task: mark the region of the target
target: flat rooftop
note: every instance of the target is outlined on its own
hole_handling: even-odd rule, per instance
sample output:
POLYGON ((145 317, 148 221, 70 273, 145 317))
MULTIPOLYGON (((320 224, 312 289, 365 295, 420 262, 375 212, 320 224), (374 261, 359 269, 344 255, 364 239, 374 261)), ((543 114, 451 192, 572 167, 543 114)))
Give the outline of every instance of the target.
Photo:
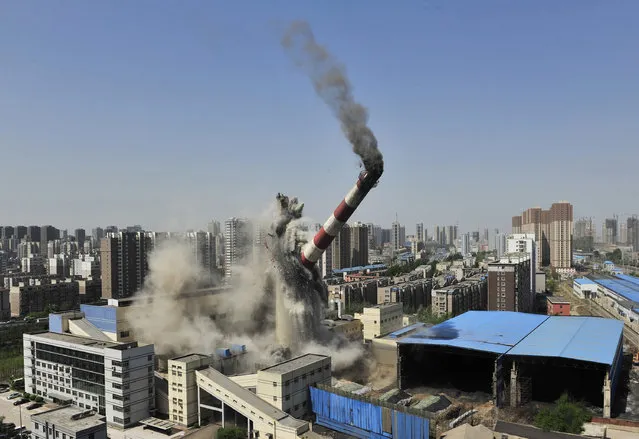
POLYGON ((63 334, 52 332, 42 332, 40 333, 34 333, 28 334, 39 339, 70 343, 83 346, 101 348, 117 348, 123 345, 123 343, 101 341, 85 337, 68 334, 63 334))
POLYGON ((569 301, 562 297, 554 296, 549 296, 545 299, 549 302, 555 304, 570 304, 570 301, 569 301))
POLYGON ((168 359, 171 361, 177 361, 186 363, 203 359, 205 359, 211 357, 203 354, 191 353, 193 354, 189 354, 172 358, 168 359))
POLYGON ((323 355, 313 354, 307 354, 285 361, 260 370, 268 372, 284 374, 300 368, 323 360, 329 357, 323 355))
POLYGON ((103 416, 95 414, 75 420, 71 416, 87 411, 76 407, 67 406, 67 407, 56 408, 49 411, 39 413, 31 416, 31 419, 39 423, 49 423, 77 433, 89 429, 106 424, 103 416))

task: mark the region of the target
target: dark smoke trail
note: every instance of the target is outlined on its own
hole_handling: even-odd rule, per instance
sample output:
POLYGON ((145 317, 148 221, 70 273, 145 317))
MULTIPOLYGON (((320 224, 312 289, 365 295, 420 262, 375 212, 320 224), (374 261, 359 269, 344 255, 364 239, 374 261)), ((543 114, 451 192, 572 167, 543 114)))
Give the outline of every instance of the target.
POLYGON ((282 44, 295 63, 306 70, 310 77, 317 93, 332 110, 340 121, 343 131, 351 144, 355 153, 360 157, 366 169, 370 171, 383 169, 383 157, 378 148, 376 137, 368 126, 368 112, 366 108, 354 100, 351 87, 343 66, 322 46, 318 44, 308 23, 304 21, 295 21, 290 26, 282 39, 282 44))

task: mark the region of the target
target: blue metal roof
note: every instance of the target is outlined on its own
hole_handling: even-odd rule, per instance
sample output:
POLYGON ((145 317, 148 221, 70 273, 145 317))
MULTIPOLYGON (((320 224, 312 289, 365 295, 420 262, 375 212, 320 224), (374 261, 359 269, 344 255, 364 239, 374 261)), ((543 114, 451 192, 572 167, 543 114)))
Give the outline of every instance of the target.
POLYGON ((419 329, 412 334, 397 340, 398 344, 417 344, 442 346, 516 356, 558 357, 609 365, 614 365, 615 355, 620 342, 623 330, 623 321, 594 317, 564 316, 550 316, 512 312, 488 311, 470 311, 435 326, 419 329))
POLYGON ((639 286, 639 278, 621 273, 622 274, 617 274, 616 276, 622 280, 626 281, 639 286))
POLYGON ((603 262, 605 266, 606 265, 613 265, 615 264, 611 261, 607 260, 603 262))
POLYGON ((396 338, 413 330, 421 327, 425 324, 420 322, 402 328, 402 329, 395 331, 388 335, 389 338, 396 338))
POLYGON ((639 304, 639 284, 632 282, 634 281, 625 280, 622 276, 626 275, 618 275, 613 278, 608 278, 594 279, 594 282, 601 285, 628 300, 639 304))
POLYGON ((413 334, 397 341, 403 344, 419 344, 447 346, 501 354, 505 353, 549 317, 542 315, 512 312, 490 311, 470 311, 435 326, 419 330, 413 334))
POLYGON ((608 365, 613 365, 618 346, 623 330, 623 322, 615 319, 570 316, 551 316, 507 353, 507 355, 520 356, 558 357, 608 365))

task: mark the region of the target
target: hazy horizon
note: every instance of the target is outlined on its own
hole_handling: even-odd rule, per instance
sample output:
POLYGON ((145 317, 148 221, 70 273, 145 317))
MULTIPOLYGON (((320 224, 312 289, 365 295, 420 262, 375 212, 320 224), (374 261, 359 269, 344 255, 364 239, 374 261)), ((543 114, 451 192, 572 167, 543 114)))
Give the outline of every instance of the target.
POLYGON ((639 57, 639 29, 635 24, 639 3, 586 1, 544 2, 473 1, 337 2, 223 2, 194 1, 162 4, 145 0, 132 3, 4 1, 0 7, 0 139, 3 146, 4 202, 0 225, 50 224, 65 229, 140 224, 152 230, 202 229, 211 219, 256 215, 266 210, 278 191, 300 198, 309 219, 322 223, 352 186, 360 170, 357 159, 328 108, 317 98, 309 79, 292 64, 278 43, 282 30, 292 19, 307 19, 319 40, 345 65, 358 101, 369 108, 370 120, 386 162, 385 174, 352 219, 390 227, 396 213, 410 235, 419 221, 432 232, 432 224, 459 224, 461 230, 494 229, 510 230, 510 218, 527 208, 565 200, 573 203, 575 218, 592 215, 598 225, 606 217, 631 213, 639 192, 634 175, 639 158, 639 57))

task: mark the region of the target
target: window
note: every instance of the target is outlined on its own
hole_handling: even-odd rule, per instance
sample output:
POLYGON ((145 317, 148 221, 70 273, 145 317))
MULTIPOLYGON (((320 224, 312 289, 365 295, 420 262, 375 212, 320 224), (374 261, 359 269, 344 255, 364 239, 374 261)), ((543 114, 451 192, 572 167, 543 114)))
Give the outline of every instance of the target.
POLYGON ((276 402, 277 402, 277 396, 273 396, 273 401, 276 402))
POLYGON ((120 337, 122 338, 129 337, 129 331, 120 331, 120 337))

